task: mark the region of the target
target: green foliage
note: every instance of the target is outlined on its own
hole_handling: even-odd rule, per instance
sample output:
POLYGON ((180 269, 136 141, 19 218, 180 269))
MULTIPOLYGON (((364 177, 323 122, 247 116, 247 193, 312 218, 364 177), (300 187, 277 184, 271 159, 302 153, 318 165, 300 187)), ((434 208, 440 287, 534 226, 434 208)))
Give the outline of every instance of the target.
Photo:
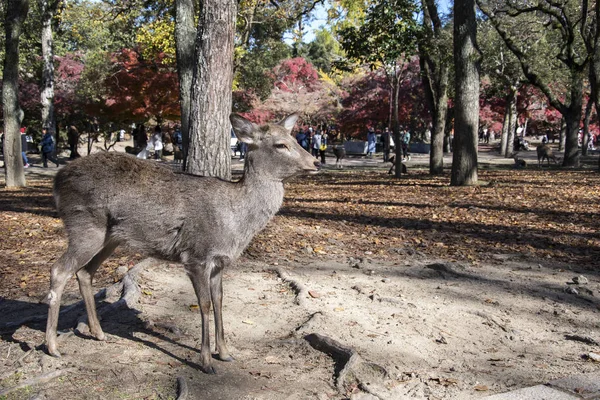
POLYGON ((345 55, 339 43, 328 29, 321 29, 315 32, 315 39, 301 50, 301 54, 305 55, 308 60, 319 70, 327 74, 331 74, 334 68, 334 62, 345 57, 345 55))
POLYGON ((416 14, 419 8, 412 0, 384 0, 373 4, 367 8, 363 24, 356 26, 350 26, 342 27, 339 31, 342 47, 350 58, 356 59, 368 64, 373 68, 388 65, 394 62, 404 54, 411 54, 415 52, 417 35, 419 31, 419 26, 416 20, 416 14))

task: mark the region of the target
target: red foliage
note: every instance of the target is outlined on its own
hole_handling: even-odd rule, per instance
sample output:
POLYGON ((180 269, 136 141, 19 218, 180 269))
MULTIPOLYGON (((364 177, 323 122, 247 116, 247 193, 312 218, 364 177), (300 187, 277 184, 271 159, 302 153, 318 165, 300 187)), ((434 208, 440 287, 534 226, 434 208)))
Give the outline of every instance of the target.
POLYGON ((132 49, 123 49, 118 53, 114 54, 113 61, 116 72, 109 77, 105 83, 109 93, 102 111, 111 116, 112 120, 145 120, 154 116, 169 119, 174 119, 180 116, 178 81, 177 73, 171 65, 163 62, 165 55, 159 55, 153 60, 146 60, 136 51, 132 49))
MULTIPOLYGON (((372 126, 378 128, 382 128, 389 125, 391 109, 390 103, 391 85, 383 70, 376 70, 360 77, 352 77, 342 83, 347 91, 342 101, 343 110, 338 117, 338 124, 345 137, 361 137, 365 135, 367 127, 372 126)), ((424 95, 421 81, 418 60, 414 59, 409 64, 404 64, 400 75, 400 84, 398 106, 399 122, 401 126, 416 130, 422 130, 429 120, 428 112, 423 101, 424 95)))
POLYGON ((318 73, 312 64, 302 57, 299 57, 291 59, 285 60, 273 69, 272 74, 275 81, 275 87, 285 92, 293 92, 303 88, 308 92, 313 92, 319 89, 321 85, 319 79, 318 73))

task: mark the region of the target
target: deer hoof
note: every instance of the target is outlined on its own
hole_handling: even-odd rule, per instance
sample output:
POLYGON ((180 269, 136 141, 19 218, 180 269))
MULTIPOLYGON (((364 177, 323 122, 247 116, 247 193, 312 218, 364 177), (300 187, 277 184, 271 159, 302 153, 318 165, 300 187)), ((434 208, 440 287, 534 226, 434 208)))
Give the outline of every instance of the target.
POLYGON ((204 367, 204 366, 200 369, 205 373, 211 375, 217 374, 216 373, 216 371, 213 366, 204 367))
POLYGON ((235 361, 235 358, 230 355, 226 355, 222 356, 220 355, 218 356, 219 360, 226 362, 231 362, 235 361))
POLYGON ((47 349, 49 355, 54 357, 57 358, 61 358, 62 356, 60 352, 55 348, 52 348, 52 350, 49 346, 47 349))

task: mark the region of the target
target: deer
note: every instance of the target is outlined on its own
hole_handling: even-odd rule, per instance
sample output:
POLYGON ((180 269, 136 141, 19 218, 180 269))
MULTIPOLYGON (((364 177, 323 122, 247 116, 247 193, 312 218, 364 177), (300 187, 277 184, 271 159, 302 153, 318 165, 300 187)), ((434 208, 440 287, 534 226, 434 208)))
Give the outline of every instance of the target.
POLYGON ((345 146, 341 145, 335 145, 337 146, 333 146, 333 152, 336 158, 336 167, 339 169, 343 169, 343 160, 346 156, 345 146))
POLYGON ((51 268, 50 290, 47 297, 49 305, 45 340, 48 353, 60 358, 57 343, 57 328, 61 298, 68 279, 75 273, 87 312, 90 335, 97 340, 105 340, 106 336, 99 323, 92 291, 92 278, 102 263, 119 245, 126 244, 129 248, 152 257, 182 264, 192 283, 200 309, 202 326, 199 368, 205 373, 214 374, 209 339, 209 314, 212 303, 214 313, 216 357, 223 361, 233 361, 226 344, 222 314, 222 274, 240 255, 255 235, 266 226, 282 205, 284 193, 284 181, 299 174, 316 173, 321 165, 290 136, 298 117, 295 113, 278 122, 259 126, 236 114, 230 114, 230 121, 238 138, 249 145, 242 178, 237 182, 177 172, 153 162, 139 159, 132 155, 107 152, 94 154, 75 160, 56 174, 53 189, 57 211, 64 224, 68 239, 67 249, 51 268))
POLYGON ((553 153, 552 149, 549 145, 545 144, 543 144, 536 147, 537 152, 538 166, 539 167, 541 168, 545 157, 546 161, 547 159, 548 167, 550 166, 550 160, 551 158, 556 165, 558 163, 557 158, 553 153))

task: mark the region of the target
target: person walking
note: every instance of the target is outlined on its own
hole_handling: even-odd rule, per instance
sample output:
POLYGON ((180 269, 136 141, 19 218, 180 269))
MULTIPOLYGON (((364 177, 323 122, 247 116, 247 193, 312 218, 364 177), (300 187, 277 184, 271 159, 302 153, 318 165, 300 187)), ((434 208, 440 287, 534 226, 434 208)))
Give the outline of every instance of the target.
POLYGON ((327 149, 328 140, 328 136, 325 130, 322 134, 321 137, 321 144, 319 148, 319 152, 321 160, 321 164, 326 164, 326 157, 325 153, 327 149))
POLYGON ((368 128, 367 139, 367 157, 371 158, 375 152, 376 150, 376 136, 373 127, 368 128))
POLYGON ((409 158, 409 154, 408 153, 410 140, 411 136, 409 131, 407 129, 403 134, 401 140, 402 138, 402 153, 403 161, 407 160, 409 158))
POLYGON ((154 158, 158 160, 162 159, 163 142, 162 133, 161 127, 158 125, 156 125, 154 133, 152 137, 152 141, 154 149, 154 158))
POLYGON ((26 153, 28 148, 28 144, 26 132, 26 128, 21 128, 20 133, 21 137, 21 148, 22 152, 21 153, 24 165, 24 168, 29 168, 30 166, 26 153))
POLYGON ((388 127, 386 127, 381 135, 381 139, 383 146, 383 162, 388 162, 389 160, 390 148, 391 139, 390 132, 388 127))
POLYGON ((319 154, 322 142, 322 135, 320 130, 317 130, 313 136, 312 137, 312 154, 315 158, 319 158, 319 154))
POLYGON ((299 131, 296 135, 296 140, 300 146, 306 150, 307 151, 309 151, 309 139, 306 133, 301 130, 299 130, 299 131))
POLYGON ((55 163, 57 168, 60 164, 54 155, 55 146, 54 139, 51 132, 46 128, 42 128, 42 135, 43 133, 42 139, 40 143, 41 147, 43 168, 47 168, 48 166, 47 161, 49 160, 55 163))

